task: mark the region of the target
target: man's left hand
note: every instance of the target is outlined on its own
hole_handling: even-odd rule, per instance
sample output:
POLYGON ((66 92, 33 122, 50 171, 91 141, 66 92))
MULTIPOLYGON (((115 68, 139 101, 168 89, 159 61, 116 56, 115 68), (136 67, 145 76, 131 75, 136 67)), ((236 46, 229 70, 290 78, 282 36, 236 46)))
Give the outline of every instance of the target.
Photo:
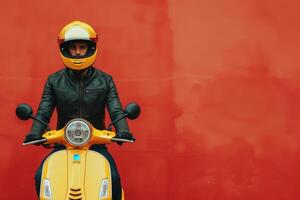
MULTIPOLYGON (((116 138, 119 138, 131 140, 135 140, 135 139, 132 134, 128 131, 127 130, 123 130, 118 132, 117 131, 116 138)), ((117 142, 120 146, 121 145, 124 143, 119 141, 117 142)))

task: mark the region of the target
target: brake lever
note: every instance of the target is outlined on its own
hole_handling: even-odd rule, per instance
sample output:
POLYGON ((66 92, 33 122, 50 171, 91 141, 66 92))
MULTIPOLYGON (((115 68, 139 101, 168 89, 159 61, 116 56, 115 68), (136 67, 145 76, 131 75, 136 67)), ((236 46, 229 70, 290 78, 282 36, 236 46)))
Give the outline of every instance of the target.
POLYGON ((23 142, 22 145, 24 146, 32 144, 36 144, 41 143, 41 144, 47 141, 47 139, 45 138, 43 138, 41 139, 28 142, 23 142))
POLYGON ((112 138, 111 141, 114 142, 128 142, 132 143, 135 142, 135 138, 132 139, 134 140, 130 140, 121 138, 112 138))

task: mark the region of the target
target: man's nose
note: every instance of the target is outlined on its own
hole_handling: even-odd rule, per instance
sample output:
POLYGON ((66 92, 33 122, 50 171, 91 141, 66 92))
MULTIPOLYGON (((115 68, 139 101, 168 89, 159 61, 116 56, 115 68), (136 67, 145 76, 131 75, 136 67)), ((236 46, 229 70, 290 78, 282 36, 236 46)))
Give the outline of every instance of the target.
POLYGON ((76 49, 76 54, 79 55, 80 53, 80 48, 78 46, 76 49))

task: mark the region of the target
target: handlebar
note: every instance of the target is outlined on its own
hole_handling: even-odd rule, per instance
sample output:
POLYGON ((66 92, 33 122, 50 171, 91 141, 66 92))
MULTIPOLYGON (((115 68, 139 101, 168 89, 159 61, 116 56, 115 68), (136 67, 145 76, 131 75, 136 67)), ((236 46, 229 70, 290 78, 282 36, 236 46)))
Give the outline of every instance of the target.
MULTIPOLYGON (((47 139, 45 138, 41 139, 28 142, 23 142, 22 145, 24 146, 28 145, 42 143, 40 144, 47 142, 47 139)), ((131 143, 135 142, 135 139, 132 140, 120 138, 112 138, 111 141, 114 142, 127 142, 131 143)))

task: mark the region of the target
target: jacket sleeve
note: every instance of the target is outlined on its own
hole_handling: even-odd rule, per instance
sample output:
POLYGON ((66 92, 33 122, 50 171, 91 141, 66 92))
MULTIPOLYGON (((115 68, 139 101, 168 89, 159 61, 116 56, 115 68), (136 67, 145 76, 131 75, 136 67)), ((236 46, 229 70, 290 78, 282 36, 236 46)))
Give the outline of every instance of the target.
MULTIPOLYGON (((48 79, 45 84, 44 89, 38 109, 36 116, 39 119, 47 123, 48 124, 49 122, 56 104, 55 99, 54 93, 51 81, 51 77, 48 77, 48 79)), ((32 125, 30 133, 37 134, 41 134, 45 131, 46 127, 44 125, 37 121, 34 121, 32 125)))
MULTIPOLYGON (((118 95, 114 81, 111 78, 108 82, 108 87, 106 103, 109 114, 112 121, 123 115, 124 111, 123 111, 121 103, 119 98, 118 95)), ((128 125, 126 119, 122 119, 114 125, 115 128, 117 132, 120 131, 129 131, 128 125)))

